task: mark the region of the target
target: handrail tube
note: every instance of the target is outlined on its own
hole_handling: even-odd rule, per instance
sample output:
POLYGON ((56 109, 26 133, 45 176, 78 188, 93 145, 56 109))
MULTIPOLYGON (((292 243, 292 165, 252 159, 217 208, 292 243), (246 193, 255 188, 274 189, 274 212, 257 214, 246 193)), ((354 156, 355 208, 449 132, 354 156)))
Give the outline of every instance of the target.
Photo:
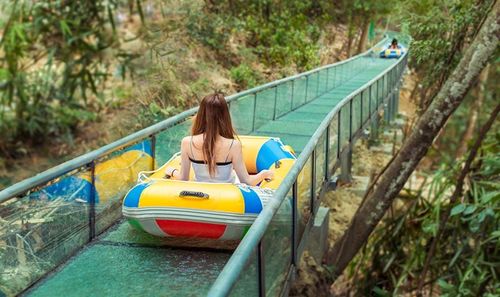
POLYGON ((209 291, 207 296, 227 296, 231 290, 246 264, 252 252, 255 248, 262 238, 276 212, 283 201, 314 150, 321 136, 330 124, 334 117, 345 104, 351 100, 361 92, 402 62, 408 53, 408 51, 400 58, 400 62, 396 63, 388 68, 340 101, 328 114, 323 120, 303 150, 277 190, 269 204, 260 213, 226 264, 209 291))
MULTIPOLYGON (((28 191, 38 186, 46 183, 63 175, 87 165, 93 161, 129 145, 140 141, 171 127, 187 118, 196 114, 198 107, 194 107, 153 125, 136 132, 95 150, 58 165, 36 175, 8 187, 0 192, 0 204, 28 191)), ((384 38, 371 49, 363 53, 354 56, 348 59, 330 64, 305 72, 271 82, 228 96, 226 101, 230 102, 237 99, 289 81, 293 81, 297 79, 322 70, 338 66, 368 54, 377 46, 388 39, 384 38)))

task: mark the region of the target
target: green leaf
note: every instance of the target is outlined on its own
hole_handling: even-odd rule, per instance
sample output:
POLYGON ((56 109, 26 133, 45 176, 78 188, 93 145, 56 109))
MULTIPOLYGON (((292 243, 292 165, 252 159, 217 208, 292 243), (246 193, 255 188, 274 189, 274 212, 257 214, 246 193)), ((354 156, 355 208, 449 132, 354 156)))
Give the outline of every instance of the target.
POLYGON ((464 204, 459 204, 454 207, 453 208, 451 211, 450 216, 454 216, 461 213, 466 209, 466 205, 464 204))
POLYGON ((71 37, 72 35, 71 29, 69 27, 66 21, 65 20, 61 20, 60 22, 61 30, 64 36, 67 38, 71 37))
POLYGON ((438 281, 438 285, 443 289, 447 291, 449 290, 453 290, 454 288, 455 287, 444 280, 443 279, 439 279, 438 281))
POLYGON ((486 210, 484 210, 480 212, 478 216, 478 223, 482 223, 486 217, 486 210))
POLYGON ((373 289, 374 295, 377 296, 384 297, 388 297, 392 295, 387 291, 383 289, 378 287, 379 286, 375 286, 373 289))
POLYGON ((493 192, 489 192, 484 195, 483 194, 480 198, 483 203, 487 203, 493 198, 498 198, 500 195, 500 191, 491 191, 493 192))
POLYGON ((469 205, 463 212, 464 215, 468 215, 474 212, 477 208, 475 205, 469 205))

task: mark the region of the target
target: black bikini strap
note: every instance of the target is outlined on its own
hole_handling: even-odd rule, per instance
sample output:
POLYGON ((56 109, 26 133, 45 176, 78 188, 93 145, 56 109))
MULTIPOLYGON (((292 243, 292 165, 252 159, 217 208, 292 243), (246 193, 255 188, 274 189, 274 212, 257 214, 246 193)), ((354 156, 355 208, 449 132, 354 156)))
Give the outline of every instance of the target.
POLYGON ((230 151, 234 142, 234 139, 232 139, 232 141, 228 150, 227 156, 226 156, 225 161, 226 163, 229 156, 230 152, 230 151))

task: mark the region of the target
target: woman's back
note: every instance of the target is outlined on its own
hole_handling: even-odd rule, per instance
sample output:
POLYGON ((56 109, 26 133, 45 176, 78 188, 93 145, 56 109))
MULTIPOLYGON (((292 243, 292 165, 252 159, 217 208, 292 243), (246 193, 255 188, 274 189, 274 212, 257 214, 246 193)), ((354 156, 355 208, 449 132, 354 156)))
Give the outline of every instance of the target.
POLYGON ((228 183, 234 183, 235 179, 235 173, 234 175, 232 160, 229 158, 231 150, 235 140, 222 137, 219 137, 216 141, 214 147, 214 155, 216 163, 215 173, 212 177, 209 171, 209 167, 202 151, 204 139, 204 134, 200 134, 193 136, 189 136, 189 150, 188 154, 195 174, 195 180, 201 182, 228 183))

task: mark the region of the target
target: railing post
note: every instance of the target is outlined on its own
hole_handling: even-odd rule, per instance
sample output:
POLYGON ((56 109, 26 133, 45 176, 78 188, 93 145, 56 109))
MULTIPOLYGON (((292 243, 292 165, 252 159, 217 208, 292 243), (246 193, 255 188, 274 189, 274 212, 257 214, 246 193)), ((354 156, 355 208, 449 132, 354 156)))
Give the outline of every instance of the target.
MULTIPOLYGON (((390 98, 387 101, 386 98, 388 97, 385 97, 383 102, 384 112, 384 120, 387 124, 388 123, 391 121, 391 104, 392 100, 390 100, 390 98)), ((390 95, 388 96, 389 98, 390 96, 390 95)))
POLYGON ((373 84, 371 84, 368 89, 369 90, 368 99, 369 110, 368 111, 368 119, 371 120, 372 116, 372 103, 371 105, 372 98, 371 100, 372 94, 372 88, 373 84))
POLYGON ((89 199, 89 242, 93 240, 94 239, 96 234, 95 219, 95 205, 96 195, 95 174, 95 161, 92 161, 88 166, 90 169, 91 185, 91 189, 89 199))
POLYGON ((150 138, 151 149, 152 159, 151 170, 155 170, 156 168, 156 135, 151 135, 150 138))
POLYGON ((349 142, 348 146, 340 153, 340 161, 341 169, 340 180, 343 182, 348 183, 352 182, 352 176, 351 172, 352 166, 352 146, 350 142, 349 142))
POLYGON ((329 91, 330 90, 329 85, 329 74, 330 68, 327 68, 326 70, 327 74, 326 85, 326 91, 325 93, 329 91))
POLYGON ((333 84, 332 88, 333 90, 336 86, 336 80, 337 72, 337 68, 339 68, 339 66, 334 66, 332 67, 334 71, 333 78, 333 84))
POLYGON ((374 114, 374 116, 371 120, 370 129, 370 142, 376 142, 378 141, 379 127, 379 117, 378 108, 377 110, 374 114))
POLYGON ((353 127, 353 103, 354 99, 351 99, 349 102, 349 121, 349 143, 353 142, 352 141, 353 127))
POLYGON ((264 246, 261 238, 258 244, 257 252, 258 254, 258 266, 259 286, 259 296, 261 297, 265 297, 266 295, 265 282, 265 273, 264 252, 264 246))
POLYGON ((292 265, 296 266, 297 268, 298 262, 297 256, 298 238, 298 226, 299 222, 298 213, 298 190, 297 181, 296 179, 292 187, 292 253, 292 257, 291 261, 292 265))
POLYGON ((320 72, 318 71, 316 72, 317 80, 317 85, 315 98, 317 98, 319 95, 320 78, 320 72))
POLYGON ((329 152, 330 133, 330 123, 327 127, 326 131, 325 148, 325 159, 324 164, 325 162, 325 167, 324 171, 325 171, 324 179, 325 181, 329 181, 330 177, 329 168, 329 158, 330 150, 329 152))
POLYGON ((255 125, 256 109, 256 103, 257 93, 258 92, 254 93, 254 98, 253 102, 254 101, 253 111, 252 126, 252 131, 251 129, 252 133, 255 129, 255 125))
POLYGON ((337 158, 340 158, 341 146, 341 136, 342 132, 341 128, 342 114, 342 109, 341 107, 338 113, 337 133, 337 158))
POLYGON ((291 102, 290 111, 294 110, 293 109, 294 93, 294 85, 295 79, 294 79, 290 82, 292 83, 291 92, 291 102))
POLYGON ((316 164, 316 147, 312 152, 311 159, 312 157, 311 176, 311 192, 310 211, 313 216, 314 216, 315 203, 316 197, 316 164))
POLYGON ((306 75, 306 82, 305 97, 304 104, 308 102, 308 95, 309 79, 309 75, 306 75))
POLYGON ((363 115, 364 115, 363 109, 364 105, 363 106, 364 97, 363 95, 364 91, 362 91, 358 94, 360 94, 360 124, 359 129, 361 130, 363 129, 364 119, 363 115))
POLYGON ((399 111, 399 105, 400 89, 398 85, 395 96, 395 102, 394 106, 395 118, 398 115, 399 111))
POLYGON ((277 100, 278 90, 278 86, 275 86, 275 90, 274 103, 273 118, 274 121, 276 118, 276 114, 277 100))

